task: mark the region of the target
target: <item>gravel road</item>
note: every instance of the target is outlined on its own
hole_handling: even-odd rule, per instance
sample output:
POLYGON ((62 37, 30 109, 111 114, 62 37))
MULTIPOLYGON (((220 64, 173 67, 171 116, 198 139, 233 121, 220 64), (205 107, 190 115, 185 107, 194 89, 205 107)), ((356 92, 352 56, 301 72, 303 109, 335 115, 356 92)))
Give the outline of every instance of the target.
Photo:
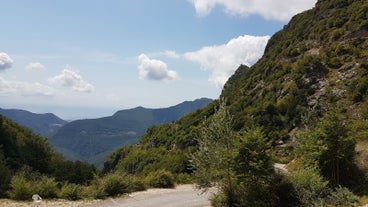
POLYGON ((172 189, 150 189, 146 191, 133 193, 126 196, 121 197, 117 198, 110 198, 106 200, 92 204, 86 205, 81 206, 83 207, 129 207, 199 207, 210 206, 210 202, 208 200, 213 194, 213 190, 205 193, 201 193, 201 191, 196 189, 191 185, 182 185, 172 189))

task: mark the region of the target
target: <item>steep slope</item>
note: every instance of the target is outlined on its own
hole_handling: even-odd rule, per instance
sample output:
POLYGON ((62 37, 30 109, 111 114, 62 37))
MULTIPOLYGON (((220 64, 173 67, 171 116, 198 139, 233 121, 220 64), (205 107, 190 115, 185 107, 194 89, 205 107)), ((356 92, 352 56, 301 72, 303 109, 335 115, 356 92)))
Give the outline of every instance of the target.
POLYGON ((251 68, 240 67, 236 73, 229 80, 220 96, 228 101, 229 108, 234 115, 237 129, 245 127, 252 122, 265 128, 271 140, 287 139, 290 131, 294 128, 308 123, 307 114, 314 114, 319 117, 334 104, 349 106, 346 113, 352 115, 360 109, 360 105, 364 102, 367 94, 368 46, 368 2, 361 0, 330 0, 326 1, 318 1, 314 9, 296 15, 284 29, 274 35, 270 40, 266 48, 264 56, 251 68))
POLYGON ((52 145, 70 159, 75 159, 88 161, 97 164, 101 164, 108 153, 123 145, 135 143, 141 135, 145 133, 146 130, 149 126, 172 122, 177 119, 190 112, 206 106, 212 100, 204 98, 193 101, 188 101, 168 108, 160 109, 149 109, 140 107, 116 112, 113 116, 96 119, 80 120, 74 121, 66 125, 55 134, 51 139, 52 145))
MULTIPOLYGON (((220 98, 225 101, 228 109, 233 116, 234 130, 239 131, 252 126, 262 126, 268 141, 273 144, 273 148, 279 158, 290 155, 288 150, 292 148, 293 137, 299 129, 313 126, 316 120, 332 107, 339 104, 344 107, 343 113, 349 118, 345 121, 352 127, 359 138, 368 140, 368 136, 364 132, 368 130, 367 120, 368 116, 368 14, 368 0, 319 0, 314 8, 297 15, 280 31, 269 40, 263 56, 256 64, 251 67, 241 65, 225 85, 220 98), (277 143, 291 143, 284 149, 278 149, 277 143)), ((203 109, 182 118, 174 123, 150 128, 140 141, 140 144, 150 148, 166 147, 167 150, 183 149, 196 145, 196 138, 202 127, 204 120, 210 119, 217 105, 216 100, 203 109)), ((129 158, 131 149, 121 149, 112 155, 106 165, 108 170, 114 169, 118 164, 129 162, 124 158, 129 158)), ((148 150, 141 146, 140 150, 148 150)))
POLYGON ((85 183, 93 178, 95 171, 91 165, 85 163, 65 161, 52 149, 47 139, 33 133, 28 129, 0 115, 0 193, 0 197, 6 195, 6 191, 9 190, 11 177, 20 171, 31 174, 33 173, 41 175, 46 175, 54 178, 58 181, 64 182, 85 183))
POLYGON ((45 137, 49 137, 54 134, 63 126, 68 122, 64 120, 51 113, 42 114, 38 114, 23 110, 15 109, 1 109, 0 107, 0 114, 17 123, 32 130, 35 133, 45 137))

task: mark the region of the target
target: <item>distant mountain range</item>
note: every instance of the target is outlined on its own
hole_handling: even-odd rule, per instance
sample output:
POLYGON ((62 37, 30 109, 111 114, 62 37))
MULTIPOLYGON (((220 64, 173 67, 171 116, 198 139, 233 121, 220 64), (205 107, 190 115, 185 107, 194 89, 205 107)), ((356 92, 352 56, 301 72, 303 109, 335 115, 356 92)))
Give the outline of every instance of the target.
POLYGON ((0 107, 0 115, 2 115, 24 127, 26 127, 30 129, 36 134, 49 138, 50 137, 54 134, 62 127, 68 122, 64 120, 51 113, 40 114, 34 113, 28 111, 17 109, 1 109, 0 107))
POLYGON ((180 104, 171 107, 158 109, 152 109, 141 107, 125 110, 118 111, 112 116, 95 119, 89 119, 72 121, 63 127, 53 136, 50 139, 51 144, 68 159, 86 161, 94 164, 98 166, 102 166, 103 162, 109 153, 124 145, 134 143, 145 133, 147 128, 153 125, 159 125, 165 123, 170 123, 191 112, 204 107, 213 100, 202 98, 192 101, 186 101, 180 104))

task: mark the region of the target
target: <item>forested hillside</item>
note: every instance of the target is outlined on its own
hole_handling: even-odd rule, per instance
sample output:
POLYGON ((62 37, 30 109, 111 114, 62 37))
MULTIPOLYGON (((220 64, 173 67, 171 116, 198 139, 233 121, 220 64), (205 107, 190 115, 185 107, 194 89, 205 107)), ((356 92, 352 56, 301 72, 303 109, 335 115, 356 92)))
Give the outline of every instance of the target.
POLYGON ((23 110, 17 109, 1 109, 0 107, 0 114, 17 123, 32 130, 35 133, 48 138, 55 134, 59 129, 67 123, 67 121, 63 120, 52 113, 38 114, 23 110))
POLYGON ((171 107, 154 109, 138 107, 132 109, 122 110, 117 112, 111 116, 94 119, 77 120, 67 124, 54 135, 50 139, 52 146, 64 155, 67 159, 85 161, 94 164, 98 166, 102 166, 105 159, 111 152, 124 145, 136 143, 140 137, 146 132, 147 128, 153 125, 158 125, 172 122, 189 113, 205 106, 213 100, 202 98, 191 101, 186 101, 171 107))
MULTIPOLYGON (((7 193, 11 188, 15 188, 17 183, 19 184, 27 179, 35 181, 37 183, 47 182, 53 186, 42 186, 46 188, 54 186, 52 190, 56 189, 57 183, 55 182, 66 182, 78 184, 87 184, 92 180, 96 171, 93 166, 85 163, 66 161, 60 156, 55 153, 50 146, 47 139, 32 133, 29 129, 22 127, 0 115, 0 197, 10 195, 10 197, 17 195, 7 193)), ((40 189, 36 189, 35 186, 30 186, 26 190, 22 184, 21 191, 23 192, 21 196, 25 196, 25 199, 30 199, 32 194, 39 193, 40 189)))
POLYGON ((319 0, 314 8, 294 16, 286 26, 269 40, 263 56, 253 67, 241 65, 225 85, 219 100, 210 104, 205 108, 192 113, 173 123, 149 128, 137 146, 124 147, 115 152, 105 164, 105 171, 124 170, 134 174, 146 174, 157 169, 164 169, 176 174, 179 179, 189 174, 202 186, 206 187, 218 183, 221 192, 213 200, 215 206, 344 206, 357 205, 358 199, 354 194, 361 195, 366 194, 367 182, 364 175, 368 173, 366 163, 368 159, 367 154, 362 148, 368 141, 367 133, 368 127, 368 2, 364 0, 319 0), (288 165, 290 171, 289 175, 281 175, 270 169, 271 162, 283 162, 288 165))

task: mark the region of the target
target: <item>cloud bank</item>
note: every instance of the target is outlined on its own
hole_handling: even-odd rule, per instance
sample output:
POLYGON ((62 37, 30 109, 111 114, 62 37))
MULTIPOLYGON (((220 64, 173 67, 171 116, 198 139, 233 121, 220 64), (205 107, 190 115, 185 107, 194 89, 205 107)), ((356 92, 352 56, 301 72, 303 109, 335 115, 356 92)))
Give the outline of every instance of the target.
POLYGON ((6 69, 8 69, 12 67, 13 61, 8 54, 4 53, 5 52, 0 52, 0 71, 2 71, 6 69))
POLYGON ((283 0, 279 1, 271 0, 189 0, 194 6, 197 14, 201 16, 205 16, 209 14, 215 6, 220 6, 224 7, 225 11, 233 15, 249 16, 250 15, 260 15, 266 19, 282 21, 288 21, 294 15, 300 12, 313 7, 317 0, 283 0))
POLYGON ((148 55, 142 54, 138 57, 138 64, 139 76, 141 79, 156 80, 160 81, 163 80, 170 81, 179 79, 178 75, 175 71, 169 70, 168 71, 167 64, 161 60, 151 59, 147 56, 148 55))
POLYGON ((0 78, 0 94, 10 94, 14 95, 31 96, 50 96, 54 95, 53 90, 53 89, 48 86, 42 84, 37 82, 33 83, 24 82, 16 81, 12 81, 6 80, 1 77, 0 78))
POLYGON ((88 93, 94 91, 94 87, 91 84, 84 81, 80 74, 78 72, 68 69, 64 69, 61 73, 61 74, 51 78, 48 81, 50 85, 56 86, 60 86, 70 88, 72 88, 73 91, 82 92, 88 93))
POLYGON ((240 36, 231 40, 226 44, 215 46, 204 47, 198 51, 190 52, 184 54, 184 58, 193 62, 199 63, 203 69, 212 71, 209 81, 220 87, 221 87, 225 84, 229 77, 233 74, 240 64, 251 66, 263 55, 265 46, 270 37, 268 36, 255 36, 243 35, 245 36, 240 36))

